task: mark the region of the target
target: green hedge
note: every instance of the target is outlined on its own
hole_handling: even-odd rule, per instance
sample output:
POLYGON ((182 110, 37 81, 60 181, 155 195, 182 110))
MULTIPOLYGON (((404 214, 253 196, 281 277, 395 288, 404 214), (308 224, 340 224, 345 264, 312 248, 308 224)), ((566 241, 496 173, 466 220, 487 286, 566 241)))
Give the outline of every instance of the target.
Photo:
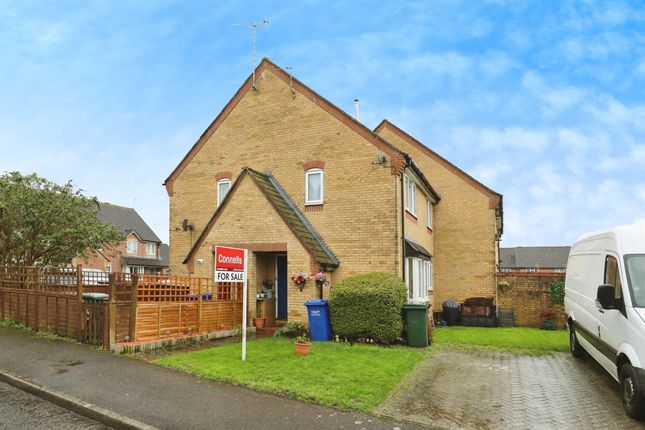
POLYGON ((348 278, 333 286, 329 300, 329 306, 332 328, 335 334, 352 342, 362 338, 370 338, 379 343, 388 343, 402 336, 403 326, 402 309, 407 299, 407 289, 401 278, 383 273, 369 273, 348 278))

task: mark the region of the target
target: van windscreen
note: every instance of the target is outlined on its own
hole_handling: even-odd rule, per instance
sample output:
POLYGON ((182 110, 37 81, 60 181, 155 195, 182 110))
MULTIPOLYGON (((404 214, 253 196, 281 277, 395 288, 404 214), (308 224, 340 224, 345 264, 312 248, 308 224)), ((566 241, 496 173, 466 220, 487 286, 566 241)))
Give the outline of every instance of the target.
POLYGON ((632 305, 635 307, 645 307, 645 255, 627 255, 625 258, 625 263, 628 282, 632 300, 632 305))

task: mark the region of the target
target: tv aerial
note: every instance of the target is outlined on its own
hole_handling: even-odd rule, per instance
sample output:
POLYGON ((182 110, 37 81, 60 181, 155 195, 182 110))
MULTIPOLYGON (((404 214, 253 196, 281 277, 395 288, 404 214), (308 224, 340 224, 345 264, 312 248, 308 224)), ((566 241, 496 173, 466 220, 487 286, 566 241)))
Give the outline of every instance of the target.
POLYGON ((251 29, 252 33, 252 86, 253 90, 257 90, 256 85, 256 77, 255 73, 256 61, 256 51, 257 29, 261 26, 265 28, 269 26, 270 22, 265 16, 261 21, 254 21, 247 24, 242 23, 234 24, 232 25, 239 26, 247 26, 251 29))

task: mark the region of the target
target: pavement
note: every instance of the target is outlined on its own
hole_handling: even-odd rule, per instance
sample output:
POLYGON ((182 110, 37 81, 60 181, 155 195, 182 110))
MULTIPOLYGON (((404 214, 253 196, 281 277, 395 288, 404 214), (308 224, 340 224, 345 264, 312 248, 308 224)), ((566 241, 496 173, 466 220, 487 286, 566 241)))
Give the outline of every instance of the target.
POLYGON ((441 429, 644 429, 645 424, 631 419, 624 413, 619 386, 596 362, 589 358, 581 360, 573 358, 570 354, 558 353, 545 356, 523 356, 485 349, 460 350, 436 345, 432 357, 422 363, 415 371, 376 412, 395 418, 402 418, 441 429))
POLYGON ((386 429, 391 430, 424 428, 420 425, 408 423, 404 416, 394 420, 356 412, 346 412, 276 395, 261 393, 229 384, 201 379, 191 375, 159 367, 146 362, 97 350, 86 345, 59 340, 50 340, 35 336, 31 332, 0 327, 0 374, 16 377, 30 385, 65 400, 76 399, 76 403, 98 413, 105 410, 112 427, 131 428, 150 426, 162 429, 347 429, 386 429), (124 421, 119 426, 118 417, 124 421))
POLYGON ((45 428, 53 430, 107 430, 107 427, 85 417, 76 414, 7 384, 0 383, 0 425, 0 429, 15 430, 31 430, 41 428, 45 428))

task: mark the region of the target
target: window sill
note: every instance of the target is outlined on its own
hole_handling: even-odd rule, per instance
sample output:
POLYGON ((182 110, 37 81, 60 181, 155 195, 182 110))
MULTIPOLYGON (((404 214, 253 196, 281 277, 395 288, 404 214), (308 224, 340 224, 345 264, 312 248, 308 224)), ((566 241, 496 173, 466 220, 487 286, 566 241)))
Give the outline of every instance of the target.
POLYGON ((426 226, 428 231, 432 233, 433 232, 433 228, 434 227, 426 226))
POLYGON ((406 212, 406 213, 410 214, 412 216, 416 219, 418 218, 418 215, 414 213, 410 210, 407 207, 406 209, 405 208, 406 212))
POLYGON ((323 210, 323 204, 311 204, 311 203, 305 205, 305 212, 322 212, 323 210))
POLYGON ((414 224, 418 223, 418 218, 412 213, 406 210, 406 219, 407 219, 411 222, 416 223, 414 224))

